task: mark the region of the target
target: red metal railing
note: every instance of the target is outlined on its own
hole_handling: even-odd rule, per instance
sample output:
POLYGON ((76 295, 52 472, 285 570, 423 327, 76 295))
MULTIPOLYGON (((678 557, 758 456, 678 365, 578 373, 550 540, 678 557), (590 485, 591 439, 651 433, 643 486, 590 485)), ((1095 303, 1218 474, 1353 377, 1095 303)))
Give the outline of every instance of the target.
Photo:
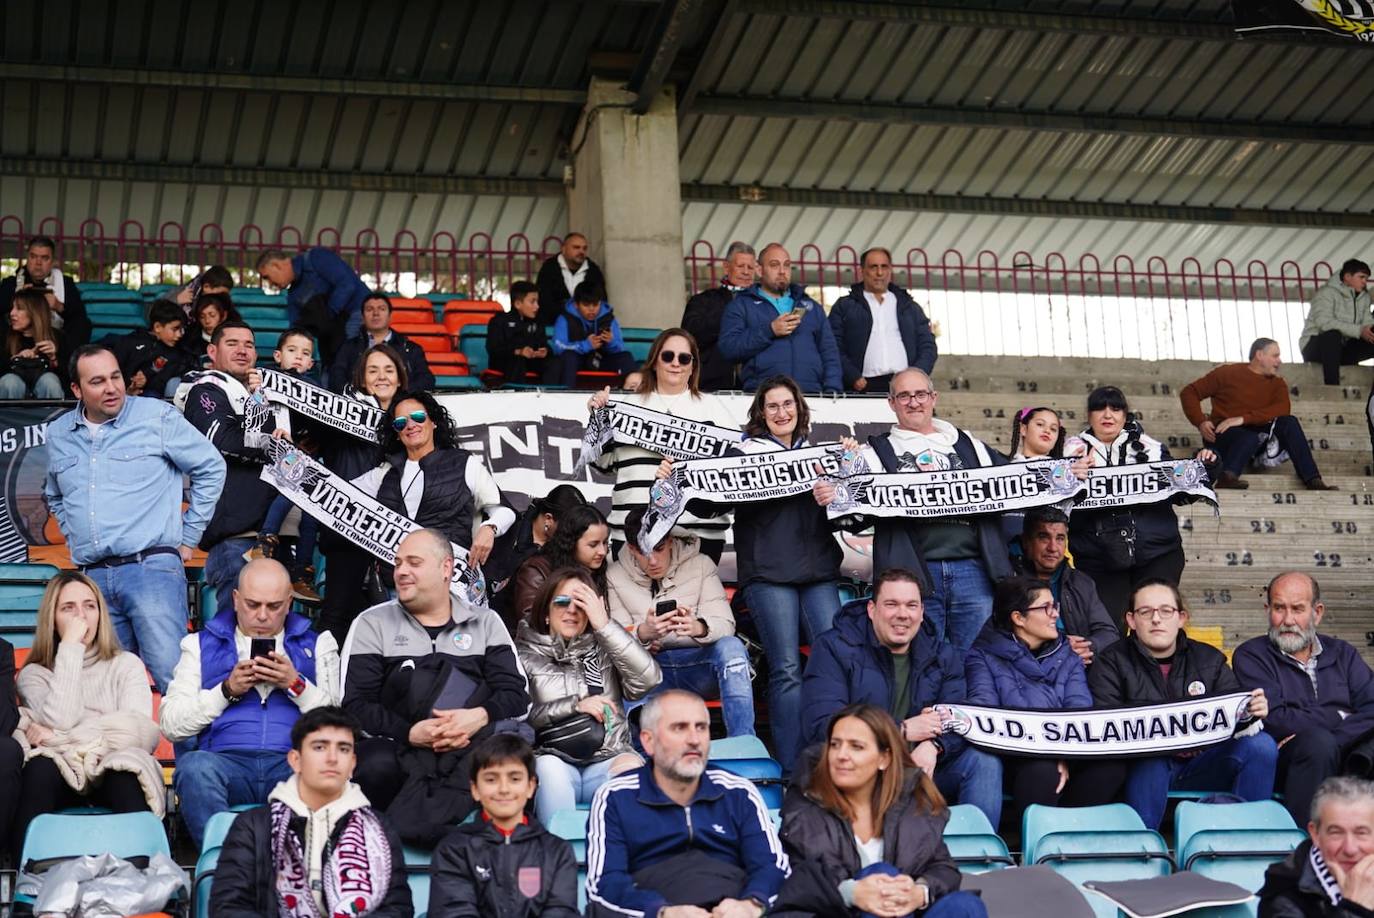
MULTIPOLYGON (((1305 269, 1289 259, 1272 271, 1266 263, 1253 260, 1240 269, 1224 258, 1207 269, 1191 256, 1175 267, 1154 256, 1141 265, 1123 254, 1105 266, 1091 253, 1072 262, 1055 252, 1037 259, 1025 250, 1012 253, 1009 263, 986 249, 969 260, 954 250, 933 257, 922 248, 894 253, 894 280, 911 291, 942 328, 941 349, 949 353, 993 353, 1234 359, 1253 336, 1275 337, 1293 359, 1306 301, 1334 272, 1327 261, 1305 269)), ((32 234, 48 235, 60 244, 60 256, 81 280, 103 280, 135 287, 155 283, 183 283, 204 265, 226 265, 242 285, 257 286, 256 258, 269 247, 293 253, 313 244, 335 249, 371 282, 394 289, 403 275, 422 289, 488 298, 503 293, 514 280, 535 278, 540 262, 558 250, 559 238, 550 236, 535 245, 523 234, 510 235, 499 245, 488 233, 475 233, 462 244, 452 233, 438 232, 425 244, 407 229, 385 243, 374 229, 362 230, 346 241, 338 229, 323 228, 310 240, 296 227, 283 226, 271 238, 257 225, 247 225, 230 241, 218 225, 208 223, 192 234, 178 223, 164 223, 152 234, 136 221, 124 221, 113 234, 97 219, 84 220, 73 234, 51 216, 31 227, 15 216, 0 216, 0 259, 22 257, 24 241, 32 234)), ((795 252, 793 277, 828 306, 859 279, 859 252, 846 244, 827 257, 812 243, 795 252)), ((685 280, 693 293, 719 282, 718 250, 708 241, 697 240, 684 258, 685 280)))

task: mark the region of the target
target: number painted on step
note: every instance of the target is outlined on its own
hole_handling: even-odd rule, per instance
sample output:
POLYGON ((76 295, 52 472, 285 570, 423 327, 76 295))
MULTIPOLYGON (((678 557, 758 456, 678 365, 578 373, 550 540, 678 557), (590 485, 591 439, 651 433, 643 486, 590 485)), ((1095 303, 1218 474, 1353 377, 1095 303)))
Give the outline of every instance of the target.
POLYGON ((1319 567, 1326 567, 1337 568, 1342 567, 1342 562, 1341 555, 1335 552, 1327 553, 1319 551, 1313 552, 1314 566, 1319 567))
POLYGON ((1227 566, 1253 566, 1253 558, 1250 551, 1245 550, 1240 552, 1228 552, 1225 554, 1227 566))
POLYGON ((1271 494, 1273 503, 1277 505, 1294 505, 1297 503, 1296 496, 1290 492, 1279 493, 1278 491, 1271 494))
POLYGON ((1228 589, 1216 590, 1212 590, 1208 589, 1203 591, 1203 600, 1205 605, 1228 604, 1232 601, 1232 597, 1231 593, 1228 589))
POLYGON ((1034 393, 1038 392, 1038 383, 1035 381, 1017 381, 1017 392, 1034 393))
POLYGON ((1252 533, 1261 534, 1272 534, 1276 533, 1276 525, 1274 521, 1260 519, 1262 520, 1249 520, 1252 533))
POLYGON ((1338 534, 1358 534, 1358 524, 1354 521, 1330 521, 1333 533, 1338 534))

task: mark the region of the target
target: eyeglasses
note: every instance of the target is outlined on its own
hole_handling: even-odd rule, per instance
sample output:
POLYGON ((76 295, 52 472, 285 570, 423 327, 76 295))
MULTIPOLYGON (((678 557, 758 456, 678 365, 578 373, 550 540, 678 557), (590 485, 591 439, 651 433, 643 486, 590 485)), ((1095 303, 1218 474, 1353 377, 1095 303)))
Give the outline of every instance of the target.
POLYGON ((682 366, 689 366, 693 361, 693 355, 689 352, 683 352, 679 353, 667 350, 660 351, 660 361, 665 364, 671 364, 675 361, 682 366))
POLYGON ((393 428, 397 431, 401 431, 412 421, 418 424, 422 424, 426 422, 428 418, 427 412, 423 410, 411 411, 408 415, 399 416, 393 419, 392 424, 393 428))
POLYGON ((765 413, 770 414, 776 414, 793 411, 796 407, 795 400, 790 399, 785 402, 765 404, 764 409, 765 413))
POLYGON ((1169 621, 1174 619, 1178 615, 1181 610, 1172 606, 1161 606, 1157 607, 1143 607, 1134 609, 1132 614, 1137 617, 1143 619, 1151 619, 1157 616, 1162 621, 1169 621))
POLYGON ((1028 607, 1022 613, 1027 616, 1034 612, 1043 612, 1046 616, 1053 617, 1059 615, 1059 603, 1051 601, 1046 603, 1028 607))
POLYGON ((922 404, 932 401, 935 397, 936 393, 930 390, 919 390, 910 392, 899 392, 891 395, 892 400, 901 405, 906 406, 914 402, 922 404))

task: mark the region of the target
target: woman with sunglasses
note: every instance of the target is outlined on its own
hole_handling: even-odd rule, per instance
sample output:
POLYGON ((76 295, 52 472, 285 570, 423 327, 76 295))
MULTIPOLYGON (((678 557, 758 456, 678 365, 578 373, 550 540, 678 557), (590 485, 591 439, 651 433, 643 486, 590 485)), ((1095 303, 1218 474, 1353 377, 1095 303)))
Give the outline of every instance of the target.
MULTIPOLYGON (((967 704, 1037 710, 1063 710, 1093 707, 1084 665, 1058 626, 1058 608, 1047 582, 1026 577, 1010 577, 996 582, 992 615, 966 655, 967 704)), ((1111 802, 1124 781, 1127 767, 1124 762, 1105 760, 1074 760, 1073 765, 1053 759, 1002 754, 1005 783, 1012 797, 1012 816, 1018 824, 1025 807, 1033 803, 1062 806, 1087 806, 1111 802)))
POLYGON ((515 522, 515 511, 503 504, 500 489, 481 459, 459 445, 453 419, 431 394, 420 390, 397 395, 389 410, 390 423, 384 429, 381 450, 383 464, 353 482, 388 508, 404 515, 423 526, 444 532, 453 543, 467 549, 469 563, 485 563, 496 539, 515 522))
MULTIPOLYGON (((1154 503, 1129 505, 1110 509, 1073 512, 1070 523, 1070 539, 1076 567, 1092 577, 1106 609, 1120 623, 1128 604, 1133 587, 1150 578, 1180 583, 1186 562, 1176 514, 1169 500, 1154 503)), ((1166 445, 1146 435, 1138 420, 1131 416, 1125 394, 1115 386, 1102 386, 1089 393, 1087 404, 1089 427, 1080 434, 1096 467, 1105 467, 1148 463, 1172 458, 1166 445)), ((1196 457, 1205 463, 1215 463, 1217 456, 1209 449, 1202 449, 1196 457)))
MULTIPOLYGON (((647 361, 640 371, 641 381, 632 399, 644 407, 676 417, 728 427, 738 426, 725 404, 714 394, 701 391, 699 386, 700 364, 698 346, 690 333, 680 328, 670 328, 660 333, 653 343, 647 361)), ((631 508, 649 505, 649 492, 664 456, 636 446, 613 444, 594 462, 597 468, 614 476, 615 482, 610 525, 613 533, 622 533, 625 517, 631 508)), ((673 535, 699 538, 701 552, 718 564, 723 550, 725 534, 731 524, 729 514, 716 517, 699 517, 688 511, 679 520, 673 535)), ((611 398, 607 387, 588 401, 589 411, 603 407, 611 398)))

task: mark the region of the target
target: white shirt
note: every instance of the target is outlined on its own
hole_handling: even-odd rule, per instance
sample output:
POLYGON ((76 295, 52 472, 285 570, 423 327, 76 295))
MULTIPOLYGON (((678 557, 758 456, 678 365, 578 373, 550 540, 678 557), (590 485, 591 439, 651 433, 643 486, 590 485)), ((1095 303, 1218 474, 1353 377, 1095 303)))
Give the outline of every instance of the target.
POLYGON ((862 371, 864 377, 869 378, 897 373, 907 368, 908 364, 906 350, 902 341, 897 319, 895 294, 889 290, 884 293, 881 300, 865 288, 863 295, 869 306, 873 319, 871 330, 864 356, 862 371))
POLYGON ((856 834, 854 838, 859 855, 861 868, 863 868, 882 861, 884 857, 884 842, 881 835, 876 835, 867 842, 862 842, 856 834))

